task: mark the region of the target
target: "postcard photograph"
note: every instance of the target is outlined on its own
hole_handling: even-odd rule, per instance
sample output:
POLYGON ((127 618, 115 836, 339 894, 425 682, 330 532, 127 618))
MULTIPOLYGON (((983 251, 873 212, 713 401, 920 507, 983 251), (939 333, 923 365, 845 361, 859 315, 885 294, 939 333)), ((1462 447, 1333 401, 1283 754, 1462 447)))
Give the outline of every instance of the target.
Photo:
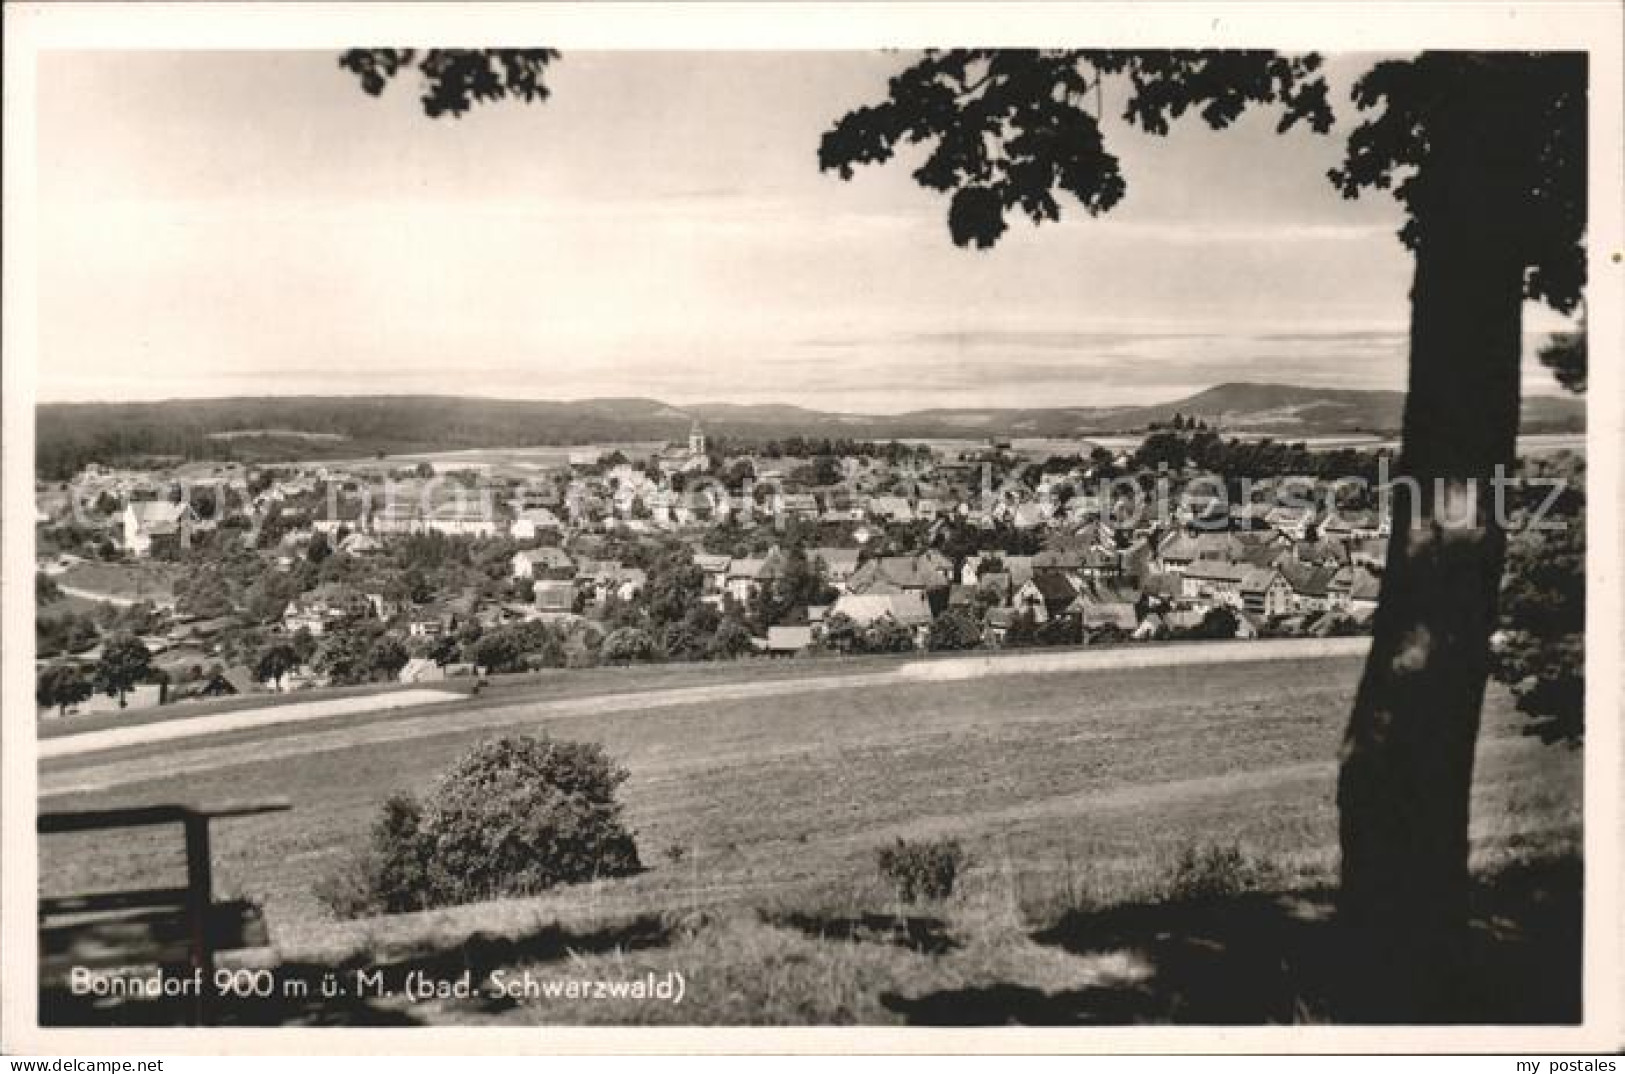
POLYGON ((558 38, 388 46, 45 48, 32 54, 31 359, 22 386, 31 505, 7 499, 9 608, 7 733, 32 735, 30 817, 7 814, 34 863, 20 936, 39 1028, 1031 1027, 1581 1026, 1598 1012, 1585 969, 1618 930, 1589 928, 1587 762, 1600 715, 1587 705, 1588 511, 1598 509, 1595 391, 1596 274, 1590 208, 1599 55, 1587 47, 1289 47, 1233 40, 1167 48, 1094 41, 1076 19, 1048 46, 612 48, 558 38))

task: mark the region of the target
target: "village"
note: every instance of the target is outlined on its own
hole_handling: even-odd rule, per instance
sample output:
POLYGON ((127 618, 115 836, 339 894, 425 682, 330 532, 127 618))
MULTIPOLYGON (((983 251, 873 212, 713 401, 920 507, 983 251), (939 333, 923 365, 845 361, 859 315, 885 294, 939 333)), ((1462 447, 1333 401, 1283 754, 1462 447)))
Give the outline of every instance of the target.
POLYGON ((38 701, 43 716, 139 708, 203 698, 371 683, 408 683, 606 664, 1359 634, 1376 607, 1389 527, 1386 505, 1350 473, 1370 470, 1371 455, 1221 438, 1194 417, 1115 450, 1084 441, 1062 454, 1015 450, 1005 438, 957 446, 802 441, 720 445, 696 422, 687 439, 633 458, 622 451, 582 452, 540 471, 444 462, 382 468, 311 462, 265 467, 211 461, 122 469, 90 464, 72 481, 38 486, 38 701))

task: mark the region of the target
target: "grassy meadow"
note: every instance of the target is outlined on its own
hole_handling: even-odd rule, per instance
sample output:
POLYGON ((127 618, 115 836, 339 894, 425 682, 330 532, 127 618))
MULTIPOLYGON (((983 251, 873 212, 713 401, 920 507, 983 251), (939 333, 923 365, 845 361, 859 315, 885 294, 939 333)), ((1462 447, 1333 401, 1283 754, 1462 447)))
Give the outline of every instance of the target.
MULTIPOLYGON (((130 763, 98 754, 43 765, 43 785, 80 788, 41 799, 45 809, 91 808, 153 801, 290 797, 294 811, 215 826, 217 891, 260 899, 286 970, 347 964, 609 977, 681 971, 688 985, 686 1001, 383 1001, 260 1012, 267 1021, 816 1023, 1286 1021, 1318 1018, 1311 988, 1226 989, 1200 953, 1219 950, 1287 968, 1263 954, 1327 914, 1337 851, 1334 757, 1361 661, 1342 657, 854 685, 608 711, 548 721, 536 715, 553 694, 541 683, 424 716, 359 719, 320 729, 290 727, 133 753, 130 763), (360 921, 335 921, 313 892, 364 839, 382 801, 392 790, 420 791, 469 744, 501 731, 542 732, 601 743, 632 773, 621 793, 645 865, 642 874, 541 895, 360 921), (1183 849, 1233 845, 1255 869, 1255 891, 1218 912, 1161 922, 1154 915, 1183 849), (875 851, 899 838, 958 838, 970 862, 950 899, 901 907, 876 872, 875 851)), ((1516 950, 1559 951, 1578 891, 1581 753, 1524 737, 1509 696, 1493 685, 1486 706, 1474 799, 1475 863, 1488 880, 1485 907, 1508 903, 1490 918, 1547 930, 1516 950)), ((42 844, 41 889, 48 894, 163 883, 180 877, 179 831, 53 838, 42 844)), ((1534 992, 1536 1009, 1494 1010, 1500 1020, 1560 1018, 1579 981, 1534 992)))

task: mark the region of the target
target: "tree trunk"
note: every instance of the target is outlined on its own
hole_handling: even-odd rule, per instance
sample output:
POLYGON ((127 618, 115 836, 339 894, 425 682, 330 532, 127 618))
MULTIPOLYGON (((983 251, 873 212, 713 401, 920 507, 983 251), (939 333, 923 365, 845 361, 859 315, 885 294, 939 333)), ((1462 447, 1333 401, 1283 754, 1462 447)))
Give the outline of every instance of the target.
POLYGON ((1418 228, 1403 444, 1391 497, 1393 525, 1372 646, 1342 746, 1338 798, 1342 855, 1340 919, 1346 946, 1344 1017, 1362 1022, 1457 1021, 1455 1005, 1467 936, 1469 804, 1477 739, 1505 549, 1492 483, 1499 467, 1512 467, 1518 426, 1523 266, 1515 233, 1518 192, 1493 140, 1494 122, 1472 112, 1471 93, 1460 93, 1424 164, 1428 198, 1412 206, 1418 228))

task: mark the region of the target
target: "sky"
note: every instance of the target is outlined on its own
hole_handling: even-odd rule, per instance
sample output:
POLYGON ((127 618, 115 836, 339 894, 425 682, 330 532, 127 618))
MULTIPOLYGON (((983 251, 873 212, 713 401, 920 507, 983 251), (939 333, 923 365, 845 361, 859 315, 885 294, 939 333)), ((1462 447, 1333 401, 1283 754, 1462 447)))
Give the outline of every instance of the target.
MULTIPOLYGON (((877 414, 936 407, 1108 405, 1167 401, 1226 380, 1263 380, 1329 387, 1403 388, 1410 260, 1394 235, 1400 212, 1386 196, 1344 201, 1325 178, 1355 117, 1347 89, 1370 57, 1330 56, 1327 70, 1339 122, 1331 134, 1275 133, 1272 117, 1252 114, 1224 133, 1187 120, 1162 139, 1110 122, 1107 143, 1121 159, 1129 193, 1113 212, 1093 219, 1063 198, 1061 222, 1035 227, 1022 220, 989 252, 952 246, 943 197, 914 185, 905 160, 859 170, 850 183, 816 169, 818 138, 847 109, 878 101, 907 55, 876 52, 568 53, 548 71, 550 101, 486 105, 459 119, 424 117, 410 75, 376 98, 365 95, 331 52, 126 52, 41 53, 38 89, 40 400, 65 401, 283 394, 458 394, 516 398, 654 397, 669 402, 783 403, 877 414)), ((1531 306, 1525 320, 1532 340, 1563 322, 1531 306)), ((1537 362, 1527 361, 1526 391, 1557 390, 1537 362)))

